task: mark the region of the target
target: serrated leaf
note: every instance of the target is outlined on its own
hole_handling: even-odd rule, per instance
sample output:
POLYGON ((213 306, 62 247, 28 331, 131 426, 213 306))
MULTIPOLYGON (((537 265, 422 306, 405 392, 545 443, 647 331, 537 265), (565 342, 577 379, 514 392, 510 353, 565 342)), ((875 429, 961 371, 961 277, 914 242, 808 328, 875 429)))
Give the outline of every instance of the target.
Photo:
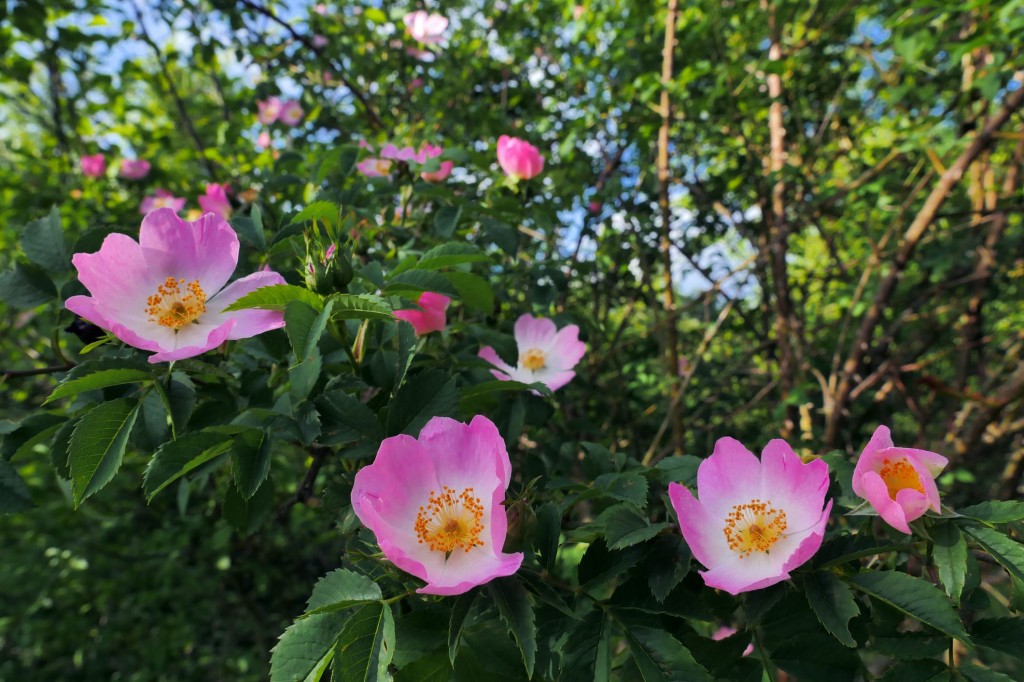
POLYGON ((309 204, 291 219, 292 224, 310 222, 315 220, 325 222, 332 225, 337 222, 339 214, 339 207, 335 204, 329 201, 319 200, 309 204))
POLYGON ((304 362, 312 355, 330 319, 334 304, 334 300, 328 299, 320 312, 302 301, 293 301, 286 304, 284 313, 285 329, 291 346, 298 362, 304 362))
POLYGON ((234 485, 229 485, 225 494, 222 510, 224 519, 243 535, 252 534, 266 519, 272 510, 274 499, 274 487, 272 479, 267 478, 250 499, 243 498, 234 485))
POLYGON ((436 270, 456 265, 490 260, 488 256, 481 252, 478 248, 467 243, 451 242, 436 246, 425 253, 419 260, 414 267, 421 270, 436 270))
POLYGON ((23 228, 20 236, 19 243, 27 258, 47 271, 59 273, 69 271, 71 267, 71 258, 61 225, 59 211, 55 205, 47 217, 39 219, 29 223, 23 228))
POLYGON ((956 604, 960 604, 960 597, 964 587, 967 573, 967 545, 959 528, 953 522, 946 522, 936 527, 932 534, 934 542, 933 549, 933 558, 938 569, 940 580, 947 594, 956 604))
POLYGON ((399 389, 403 383, 408 370, 415 356, 417 347, 417 336, 414 329, 411 324, 405 321, 400 321, 397 326, 396 331, 398 350, 396 373, 394 386, 399 389))
POLYGON ((638 514, 630 505, 620 504, 608 508, 600 514, 596 522, 604 527, 605 542, 611 550, 617 550, 632 546, 653 538, 668 525, 664 523, 652 524, 644 517, 638 514))
POLYGON ((934 660, 920 660, 918 661, 903 661, 889 668, 883 676, 879 678, 879 682, 928 682, 938 675, 943 674, 948 677, 948 668, 944 663, 934 660))
POLYGON ((231 445, 231 435, 206 431, 200 431, 181 436, 176 440, 165 443, 155 452, 146 469, 143 486, 148 501, 170 484, 186 474, 227 451, 231 445))
POLYGON ((831 573, 820 571, 809 574, 804 583, 807 600, 818 619, 826 629, 844 645, 848 647, 856 647, 857 643, 849 631, 848 622, 860 612, 850 588, 831 573))
POLYGON ((610 551, 601 539, 590 544, 586 551, 577 568, 579 582, 582 589, 587 592, 606 582, 620 577, 644 556, 643 547, 631 547, 624 550, 610 551))
POLYGON ((329 436, 332 442, 345 442, 365 437, 372 441, 380 441, 383 437, 383 432, 377 416, 363 403, 356 398, 340 390, 324 392, 315 401, 320 411, 325 434, 329 436))
POLYGON ((38 445, 46 442, 54 435, 64 422, 63 418, 51 413, 40 413, 28 417, 22 421, 9 434, 4 437, 0 453, 2 459, 9 460, 27 455, 38 445))
POLYGON ((454 233, 462 211, 462 205, 452 206, 445 205, 438 208, 434 217, 433 230, 435 234, 443 239, 450 239, 454 233))
POLYGON ((535 390, 544 395, 550 395, 550 389, 545 385, 540 383, 528 384, 521 382, 509 380, 499 380, 495 379, 483 382, 464 388, 461 393, 461 401, 470 411, 478 398, 494 393, 502 392, 535 390))
POLYGON ((346 608, 356 603, 381 600, 382 596, 379 586, 371 579, 363 575, 347 569, 336 569, 318 580, 307 603, 306 615, 336 611, 346 608))
POLYGON ((153 379, 152 373, 136 369, 108 369, 94 372, 79 378, 71 379, 65 378, 42 404, 45 404, 58 399, 75 395, 81 392, 100 389, 112 386, 143 382, 153 379))
POLYGON ((687 648, 665 630, 635 626, 627 628, 626 633, 630 651, 645 682, 713 682, 713 679, 706 669, 696 662, 687 648))
POLYGON ((960 666, 958 670, 963 677, 970 682, 1017 682, 1016 678, 1013 678, 1009 676, 990 669, 971 664, 960 666))
POLYGON ((286 629, 272 651, 270 677, 271 682, 318 682, 334 656, 334 644, 344 624, 350 615, 346 611, 314 615, 298 620, 286 629))
POLYGON ((367 294, 354 295, 350 294, 335 294, 330 297, 334 302, 332 318, 339 319, 358 319, 395 321, 393 314, 393 309, 389 303, 381 297, 367 294))
POLYGON ((874 650, 884 655, 899 659, 915 660, 932 658, 947 651, 951 640, 947 637, 920 632, 921 633, 898 633, 887 636, 872 636, 871 641, 874 650))
POLYGON ((453 603, 449 621, 448 648, 449 662, 454 666, 465 623, 468 615, 478 594, 477 590, 474 589, 459 596, 453 603))
POLYGON ((269 474, 270 468, 271 445, 272 441, 267 433, 261 430, 251 430, 238 435, 232 440, 231 451, 232 467, 235 484, 242 497, 247 500, 252 497, 269 474))
POLYGON ((958 510, 961 516, 972 518, 995 524, 1007 523, 1024 519, 1024 502, 1018 501, 997 501, 984 502, 958 510))
POLYGON ((611 633, 611 623, 604 610, 596 608, 583 619, 574 625, 569 635, 566 647, 563 669, 579 672, 579 679, 592 679, 596 682, 606 682, 610 679, 611 661, 609 641, 611 633))
POLYGON ((692 556, 689 548, 681 536, 675 534, 670 536, 659 538, 652 550, 652 555, 648 563, 648 584, 653 597, 662 604, 668 596, 685 577, 688 572, 692 556))
POLYGON ((126 399, 120 399, 99 405, 83 416, 76 426, 71 438, 69 449, 69 464, 71 473, 74 504, 76 508, 86 499, 101 489, 113 478, 120 466, 130 434, 138 414, 140 402, 126 399))
POLYGON ((32 508, 34 504, 27 486, 15 468, 7 461, 0 459, 0 514, 20 512, 32 508))
POLYGON ((984 647, 1006 653, 1024 660, 1024 620, 1018 617, 1002 617, 1000 618, 988 618, 976 621, 971 630, 971 638, 977 646, 984 647))
POLYGON ((388 666, 393 658, 395 647, 395 627, 390 605, 378 602, 364 606, 355 611, 339 635, 335 649, 332 682, 374 682, 388 679, 388 666))
POLYGON ((487 586, 488 591, 495 603, 501 616, 519 647, 528 677, 532 677, 536 660, 537 646, 537 631, 533 606, 525 589, 515 576, 493 579, 487 586))
POLYGON ((594 488, 603 494, 614 499, 633 504, 638 509, 645 509, 647 501, 648 484, 645 477, 637 472, 628 472, 624 473, 613 473, 600 475, 594 481, 594 488))
POLYGON ((986 527, 976 526, 968 526, 963 529, 970 536, 987 552, 1013 576, 1020 580, 1024 580, 1024 545, 1011 539, 1004 534, 986 527))
POLYGON ((243 296, 227 307, 223 312, 228 312, 253 308, 282 311, 291 301, 301 301, 318 311, 322 309, 324 304, 321 296, 306 288, 287 284, 278 284, 262 287, 243 296))
POLYGON ((443 273, 455 289, 459 298, 469 308, 488 314, 492 313, 494 309, 494 292, 489 282, 484 278, 472 273, 457 271, 451 271, 443 273))
POLYGON ((456 291, 445 276, 437 272, 426 270, 411 270, 391 276, 383 291, 388 294, 393 294, 402 292, 412 294, 418 294, 425 291, 437 292, 445 295, 453 295, 456 291))
POLYGON ((52 281, 45 271, 37 266, 18 264, 12 269, 0 273, 0 300, 10 307, 24 309, 33 308, 57 298, 57 290, 52 281))
POLYGON ((970 640, 949 599, 931 583, 903 573, 892 571, 870 571, 853 576, 847 581, 855 588, 887 604, 948 635, 969 644, 970 640))
POLYGON ((454 379, 441 370, 427 370, 412 377, 400 388, 391 402, 388 414, 386 431, 389 436, 404 433, 416 436, 428 421, 435 416, 453 416, 458 408, 458 395, 454 379))

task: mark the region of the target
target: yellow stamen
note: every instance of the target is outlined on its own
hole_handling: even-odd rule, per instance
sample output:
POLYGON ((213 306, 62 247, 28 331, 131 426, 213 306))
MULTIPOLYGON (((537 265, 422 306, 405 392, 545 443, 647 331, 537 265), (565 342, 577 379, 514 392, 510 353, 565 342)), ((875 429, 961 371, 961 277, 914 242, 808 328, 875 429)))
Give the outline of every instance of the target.
POLYGON ((542 369, 546 366, 546 354, 538 348, 531 348, 520 354, 519 360, 519 364, 532 371, 536 371, 542 369))
POLYGON ((457 496, 455 490, 445 486, 440 495, 431 490, 427 505, 419 508, 414 528, 420 544, 426 543, 433 551, 442 551, 449 554, 457 548, 461 548, 467 552, 474 546, 482 546, 484 542, 478 538, 484 529, 483 520, 484 508, 479 498, 473 495, 474 488, 465 488, 457 496))
POLYGON ((734 506, 726 518, 726 525, 723 531, 730 549, 739 554, 740 558, 744 558, 755 552, 764 552, 766 555, 782 536, 787 527, 786 511, 775 509, 770 502, 763 502, 759 499, 753 499, 748 503, 734 506))
POLYGON ((206 311, 206 296, 197 279, 186 284, 185 280, 169 277, 158 288, 156 293, 148 297, 146 312, 149 316, 149 321, 177 330, 194 321, 206 311))
POLYGON ((896 460, 884 459, 879 474, 885 483, 890 496, 894 500, 898 491, 909 488, 924 494, 924 488, 919 475, 913 467, 905 458, 896 460))

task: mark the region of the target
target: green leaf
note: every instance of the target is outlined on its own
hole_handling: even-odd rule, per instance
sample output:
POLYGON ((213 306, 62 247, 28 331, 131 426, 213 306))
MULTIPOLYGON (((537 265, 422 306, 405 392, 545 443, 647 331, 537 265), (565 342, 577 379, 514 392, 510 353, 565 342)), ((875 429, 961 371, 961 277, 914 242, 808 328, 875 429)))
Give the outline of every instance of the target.
POLYGON ((394 385, 396 390, 401 387, 403 383, 408 370, 415 356, 417 348, 417 336, 414 329, 411 324, 405 321, 400 321, 397 326, 396 331, 398 350, 396 373, 394 385))
POLYGON ((663 629, 634 626, 626 629, 629 649, 645 682, 713 682, 713 679, 706 669, 696 662, 687 648, 663 629))
POLYGON ((253 235, 255 244, 260 251, 266 251, 267 247, 265 232, 262 217, 262 210, 258 204, 253 204, 250 211, 250 216, 253 227, 253 235))
POLYGON ((70 379, 66 377, 43 403, 45 404, 58 399, 75 395, 81 392, 99 389, 112 386, 143 382, 153 379, 153 373, 137 369, 108 369, 94 372, 78 378, 70 379))
POLYGON ((928 682, 940 674, 948 679, 949 675, 948 667, 944 663, 934 660, 920 660, 918 661, 903 661, 889 668, 882 677, 878 678, 880 682, 928 682))
POLYGON ((939 572, 939 577, 947 594, 956 604, 960 604, 960 597, 964 587, 967 573, 967 545, 959 528, 953 522, 946 522, 936 527, 932 534, 934 542, 933 551, 933 557, 939 572))
POLYGON ((527 677, 532 677, 536 660, 537 646, 537 631, 533 607, 526 590, 514 576, 493 579, 487 586, 488 591, 495 603, 502 618, 511 632, 519 648, 526 669, 527 677))
POLYGON ((10 307, 26 309, 35 307, 57 298, 57 290, 49 276, 40 268, 30 265, 25 265, 18 263, 12 269, 0 273, 0 300, 10 307))
POLYGON ((947 637, 928 634, 928 632, 918 632, 916 633, 899 633, 888 636, 872 636, 871 640, 874 650, 881 654, 902 660, 923 659, 932 658, 947 651, 951 640, 947 637))
POLYGON ((335 648, 332 682, 374 682, 388 679, 388 666, 393 658, 395 647, 395 627, 390 605, 379 602, 360 607, 345 625, 337 641, 335 648))
POLYGON ((460 402, 466 412, 472 412, 478 398, 494 393, 501 392, 536 390, 543 395, 551 395, 550 389, 545 385, 540 383, 526 384, 521 382, 509 380, 508 381, 496 379, 482 382, 462 389, 460 402))
POLYGON ((564 654, 564 670, 578 671, 581 679, 592 679, 596 682, 606 682, 610 681, 611 663, 610 648, 611 622, 603 609, 595 609, 583 619, 574 625, 569 635, 564 654))
POLYGON ((605 539, 610 550, 619 550, 653 538, 669 524, 664 523, 652 524, 644 517, 638 514, 631 505, 620 504, 609 508, 602 512, 596 521, 604 526, 605 539))
POLYGON ((395 321, 391 305, 384 299, 378 296, 366 294, 353 295, 349 294, 334 294, 330 298, 334 303, 332 318, 337 319, 361 319, 395 321))
POLYGON ((244 499, 249 500, 255 493, 269 474, 272 441, 265 431, 253 429, 240 434, 234 438, 231 447, 231 455, 234 480, 238 490, 244 499))
POLYGON ((11 460, 17 457, 22 457, 33 451, 37 445, 48 442, 61 427, 64 420, 57 415, 43 412, 28 417, 19 423, 15 429, 4 437, 2 447, 0 447, 0 456, 5 460, 11 460))
POLYGON ((343 612, 316 614, 296 621, 281 635, 278 643, 272 650, 270 677, 271 682, 318 682, 334 656, 334 645, 343 626, 350 614, 343 612))
POLYGON ((826 629, 844 645, 848 647, 854 647, 858 644, 849 631, 848 622, 860 612, 850 588, 830 572, 818 571, 808 575, 804 583, 807 600, 818 619, 826 629))
POLYGON ((407 380, 405 384, 399 389, 391 403, 388 415, 386 432, 389 436, 404 433, 416 436, 428 421, 435 416, 452 416, 458 408, 458 396, 454 378, 442 371, 432 369, 420 373, 407 380))
POLYGON ((435 292, 447 295, 454 295, 454 290, 448 279, 443 275, 434 271, 422 270, 411 270, 397 274, 390 278, 384 290, 388 294, 405 293, 411 296, 416 296, 425 291, 435 292))
POLYGON ((336 569, 318 580, 307 603, 306 616, 322 613, 338 611, 358 603, 381 600, 382 596, 379 586, 371 579, 363 575, 347 569, 336 569))
POLYGON ((58 273, 69 271, 71 267, 71 258, 61 225, 59 211, 55 205, 48 216, 28 223, 22 230, 19 242, 22 249, 29 260, 47 271, 58 273))
POLYGON ((459 242, 450 242, 435 247, 426 252, 419 260, 414 267, 421 270, 436 270, 456 265, 491 260, 488 256, 483 253, 476 247, 467 243, 459 242))
POLYGON ((120 399, 98 405, 79 420, 72 435, 69 448, 69 457, 74 505, 76 509, 86 499, 101 489, 113 478, 121 464, 129 436, 136 420, 141 402, 125 399, 120 399))
POLYGON ((958 669, 961 675, 970 682, 1017 682, 1018 678, 1013 678, 1007 675, 985 668, 975 665, 970 664, 962 666, 958 669))
POLYGON ((469 308, 488 314, 494 312, 494 292, 489 282, 484 278, 472 273, 457 271, 444 272, 444 275, 450 282, 457 292, 459 297, 469 308))
POLYGON ((395 678, 395 682, 449 682, 451 678, 453 665, 443 651, 436 651, 419 658, 398 670, 395 678))
POLYGON ((320 200, 312 202, 291 219, 291 223, 301 223, 310 222, 315 220, 333 225, 338 219, 340 211, 338 206, 332 202, 320 200))
POLYGON ((1007 523, 1024 519, 1024 501, 987 501, 961 509, 957 512, 962 516, 976 519, 995 524, 1007 523))
POLYGON ((229 486, 226 491, 222 510, 224 519, 243 535, 251 534, 264 522, 271 512, 274 500, 274 489, 273 480, 268 477, 250 499, 243 498, 235 486, 229 486))
POLYGON ((963 529, 970 536, 987 552, 1013 576, 1020 580, 1024 580, 1024 545, 1011 539, 1004 534, 986 527, 974 526, 968 526, 963 529))
MULTIPOLYGON (((642 474, 635 472, 601 474, 594 481, 594 490, 605 496, 632 504, 638 509, 644 509, 647 503, 648 485, 646 478, 642 474)), ((589 445, 584 443, 585 448, 589 445)))
POLYGON ((443 239, 450 239, 453 235, 462 212, 462 205, 452 206, 445 205, 440 207, 435 214, 434 218, 433 229, 434 233, 443 239))
POLYGON ((284 311, 285 329, 294 353, 298 362, 304 362, 312 355, 330 319, 334 301, 329 298, 319 314, 314 308, 301 301, 292 301, 287 304, 284 311))
POLYGON ((971 630, 971 638, 977 646, 984 647, 1012 655, 1024 661, 1024 620, 1019 617, 1002 617, 1000 618, 988 618, 976 621, 971 630))
POLYGON ((858 574, 850 578, 848 582, 859 590, 885 603, 950 636, 970 644, 967 634, 949 599, 932 584, 919 578, 895 571, 871 571, 858 574))
POLYGON ((449 662, 454 666, 465 623, 468 615, 478 594, 477 590, 473 589, 459 596, 453 603, 449 623, 448 648, 449 662))
POLYGON ((279 284, 262 287, 243 296, 227 307, 224 312, 228 312, 253 308, 282 311, 291 301, 301 301, 318 311, 323 308, 323 300, 321 296, 303 287, 285 284, 279 284))
POLYGON ((32 508, 34 504, 27 486, 13 466, 7 461, 0 459, 0 514, 20 512, 32 508))
POLYGON ((226 434, 204 431, 182 435, 176 440, 170 441, 161 446, 154 454, 145 471, 143 487, 149 502, 157 494, 171 483, 227 451, 232 446, 231 436, 226 434))
POLYGON ((340 390, 322 393, 315 401, 320 411, 325 434, 329 435, 331 441, 337 443, 350 441, 365 437, 372 441, 380 441, 383 437, 383 431, 377 417, 364 403, 340 390))

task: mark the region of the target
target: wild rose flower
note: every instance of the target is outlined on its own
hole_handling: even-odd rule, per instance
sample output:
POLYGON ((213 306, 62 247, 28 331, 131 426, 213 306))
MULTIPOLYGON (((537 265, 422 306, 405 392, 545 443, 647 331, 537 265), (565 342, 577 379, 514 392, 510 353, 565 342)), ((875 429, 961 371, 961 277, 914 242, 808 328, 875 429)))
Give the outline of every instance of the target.
POLYGON ((232 213, 232 207, 227 195, 228 184, 207 183, 205 195, 197 197, 202 211, 215 213, 225 219, 229 219, 232 213))
POLYGON ((597 214, 601 212, 602 208, 602 203, 598 201, 590 201, 588 204, 588 208, 589 212, 593 214, 597 214))
POLYGON ((286 283, 276 272, 257 272, 226 285, 237 264, 239 243, 235 232, 223 218, 209 213, 196 222, 185 222, 170 208, 159 208, 142 219, 138 242, 120 233, 108 234, 97 253, 76 253, 72 259, 80 280, 92 295, 70 297, 65 304, 70 311, 107 330, 128 345, 156 353, 148 358, 150 363, 172 361, 195 356, 217 347, 227 340, 246 338, 284 326, 283 313, 258 309, 224 312, 225 308, 244 295, 265 286, 286 283))
POLYGON ((257 144, 261 147, 266 148, 270 147, 271 143, 271 137, 268 131, 262 131, 257 138, 257 144))
POLYGON ((258 112, 257 117, 260 123, 265 125, 269 125, 277 121, 281 114, 282 108, 282 104, 279 98, 275 97, 271 97, 266 100, 257 102, 258 112))
POLYGON ((106 162, 104 154, 99 153, 89 156, 83 156, 80 161, 82 173, 89 177, 100 177, 104 175, 106 171, 106 162))
POLYGON ((122 178, 130 180, 136 180, 141 179, 147 176, 151 169, 151 165, 149 161, 142 159, 126 159, 121 162, 119 174, 122 178))
POLYGON ((434 331, 443 331, 446 326, 446 311, 452 299, 444 295, 432 292, 425 291, 420 296, 417 302, 419 310, 398 310, 393 313, 396 318, 409 322, 413 327, 417 335, 425 335, 434 331))
POLYGON ((578 339, 579 329, 578 325, 569 325, 559 330, 551 319, 536 318, 526 313, 518 318, 514 326, 514 332, 518 353, 517 367, 513 367, 502 361, 493 348, 488 346, 481 349, 477 355, 497 367, 491 372, 498 380, 511 380, 527 383, 542 382, 555 392, 575 377, 573 369, 586 352, 586 345, 578 339))
POLYGON ((356 164, 357 170, 363 175, 367 177, 386 177, 390 173, 392 162, 389 160, 377 158, 368 158, 356 164))
POLYGON ((539 174, 544 169, 544 159, 536 147, 523 140, 505 135, 499 137, 497 148, 497 156, 499 164, 508 177, 519 179, 528 180, 539 174))
POLYGON ((311 43, 315 48, 320 49, 326 46, 329 42, 326 36, 319 34, 313 36, 311 43))
POLYGON ((503 554, 508 522, 503 502, 510 479, 511 466, 506 447, 495 425, 486 417, 476 416, 468 425, 448 418, 434 416, 422 430, 418 439, 404 434, 384 439, 373 463, 356 473, 351 499, 354 511, 362 523, 374 533, 384 556, 400 569, 426 581, 427 585, 417 591, 425 594, 458 595, 495 578, 514 574, 522 563, 523 553, 503 554))
POLYGON ((418 160, 418 155, 415 149, 410 146, 399 148, 395 145, 389 143, 382 148, 380 152, 380 156, 385 159, 389 159, 407 162, 413 160, 418 160))
POLYGON ((301 106, 297 101, 288 101, 281 105, 281 110, 279 118, 280 122, 293 127, 300 123, 304 115, 304 111, 301 106))
MULTIPOLYGON (((438 170, 434 171, 425 171, 421 172, 421 178, 429 182, 442 182, 449 177, 453 168, 453 162, 449 161, 442 161, 438 170)), ((431 158, 435 158, 441 155, 443 151, 442 147, 426 143, 418 153, 416 159, 419 163, 424 164, 431 158)))
POLYGON ((808 561, 820 547, 832 504, 831 500, 822 508, 829 483, 827 464, 820 459, 804 464, 785 441, 776 438, 765 446, 760 460, 735 439, 722 438, 717 441, 713 454, 699 465, 697 481, 699 500, 685 487, 676 483, 669 484, 669 496, 680 523, 682 533, 693 554, 708 570, 701 573, 706 584, 734 595, 767 587, 790 578, 790 571, 808 561))
POLYGON ((403 20, 410 35, 417 41, 424 44, 435 44, 440 42, 449 23, 447 18, 438 14, 429 14, 425 11, 422 10, 405 14, 403 20))
POLYGON ((162 189, 156 189, 154 194, 144 198, 140 206, 140 213, 144 215, 158 208, 170 208, 176 213, 182 210, 186 203, 186 199, 176 197, 169 191, 162 189))
POLYGON ((935 478, 948 463, 947 457, 928 451, 894 446, 889 429, 884 426, 879 426, 858 459, 853 475, 853 491, 867 501, 889 525, 906 534, 912 534, 908 523, 921 517, 929 508, 940 514, 940 500, 935 478))

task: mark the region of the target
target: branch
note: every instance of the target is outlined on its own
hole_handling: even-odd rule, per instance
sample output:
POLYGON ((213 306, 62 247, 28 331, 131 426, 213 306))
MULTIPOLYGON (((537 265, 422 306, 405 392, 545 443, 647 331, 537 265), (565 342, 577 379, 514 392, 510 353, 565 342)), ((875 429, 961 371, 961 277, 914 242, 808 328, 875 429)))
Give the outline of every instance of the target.
POLYGON ((305 504, 313 495, 313 489, 315 482, 324 463, 331 450, 323 446, 314 446, 311 448, 312 454, 312 462, 297 490, 295 495, 284 503, 278 510, 278 517, 284 517, 294 504, 305 504))

